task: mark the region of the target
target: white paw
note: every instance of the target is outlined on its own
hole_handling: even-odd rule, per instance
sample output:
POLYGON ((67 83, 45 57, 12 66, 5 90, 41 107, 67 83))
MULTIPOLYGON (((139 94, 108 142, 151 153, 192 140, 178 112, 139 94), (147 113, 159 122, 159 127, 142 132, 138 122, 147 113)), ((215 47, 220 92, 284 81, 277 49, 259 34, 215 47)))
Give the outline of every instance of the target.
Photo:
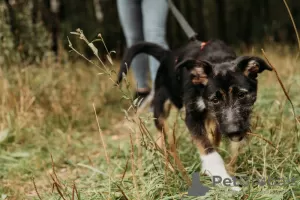
POLYGON ((234 186, 230 188, 234 191, 238 191, 237 192, 242 190, 242 188, 237 186, 234 186))
POLYGON ((231 187, 232 190, 236 191, 240 191, 241 189, 240 187, 236 186, 236 180, 230 176, 227 172, 225 168, 224 162, 220 155, 219 156, 218 152, 214 152, 207 155, 202 155, 201 158, 202 164, 202 168, 201 172, 211 177, 213 184, 213 186, 220 184, 224 186, 231 187))

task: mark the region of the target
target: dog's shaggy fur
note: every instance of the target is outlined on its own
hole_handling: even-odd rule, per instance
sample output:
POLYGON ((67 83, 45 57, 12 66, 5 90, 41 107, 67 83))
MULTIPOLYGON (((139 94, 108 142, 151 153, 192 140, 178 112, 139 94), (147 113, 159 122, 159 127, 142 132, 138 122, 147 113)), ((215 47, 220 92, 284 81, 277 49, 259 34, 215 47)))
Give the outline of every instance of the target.
MULTIPOLYGON (((223 180, 230 177, 225 168, 223 160, 214 148, 219 145, 222 135, 228 137, 232 144, 233 151, 237 151, 239 147, 250 127, 250 116, 253 105, 256 101, 257 89, 257 75, 265 70, 273 70, 263 59, 253 56, 242 56, 238 57, 233 50, 222 41, 218 40, 212 40, 206 43, 204 47, 201 42, 197 41, 191 41, 185 46, 175 51, 169 51, 153 43, 143 42, 137 44, 129 48, 122 61, 118 79, 119 84, 123 73, 126 74, 132 60, 137 54, 145 53, 155 57, 161 64, 158 70, 155 82, 155 92, 152 104, 154 109, 155 125, 160 131, 164 131, 164 121, 168 115, 164 105, 168 99, 180 110, 184 105, 186 112, 185 122, 199 151, 202 162, 202 171, 211 176, 220 176, 223 180)), ((237 152, 233 152, 235 156, 237 152)))

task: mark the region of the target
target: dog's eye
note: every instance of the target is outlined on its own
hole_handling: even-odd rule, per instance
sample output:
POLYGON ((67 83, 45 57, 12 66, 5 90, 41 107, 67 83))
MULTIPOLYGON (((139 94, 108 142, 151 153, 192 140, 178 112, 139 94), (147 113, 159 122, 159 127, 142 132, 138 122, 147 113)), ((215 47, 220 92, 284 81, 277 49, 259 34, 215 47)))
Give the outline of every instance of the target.
POLYGON ((237 96, 239 99, 243 99, 246 95, 246 93, 244 92, 239 92, 237 95, 237 96))
POLYGON ((215 104, 219 103, 220 100, 216 97, 214 97, 211 101, 215 104))

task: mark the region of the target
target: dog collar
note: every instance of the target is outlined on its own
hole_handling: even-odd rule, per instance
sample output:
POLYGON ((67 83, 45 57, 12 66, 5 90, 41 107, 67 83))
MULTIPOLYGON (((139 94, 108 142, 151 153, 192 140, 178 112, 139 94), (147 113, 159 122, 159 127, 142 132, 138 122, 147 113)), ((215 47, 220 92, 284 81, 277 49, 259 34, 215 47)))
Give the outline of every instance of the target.
POLYGON ((205 46, 207 43, 206 42, 202 42, 200 48, 201 51, 205 46))
MULTIPOLYGON (((208 42, 201 42, 200 47, 200 51, 202 51, 204 47, 205 47, 208 42)), ((178 58, 177 56, 175 59, 175 64, 177 64, 178 58)), ((180 80, 180 78, 181 77, 177 76, 177 80, 180 80)))
MULTIPOLYGON (((207 43, 208 42, 201 42, 200 49, 200 50, 204 50, 203 49, 207 43)), ((178 57, 176 57, 175 60, 175 65, 177 63, 178 59, 178 57)))

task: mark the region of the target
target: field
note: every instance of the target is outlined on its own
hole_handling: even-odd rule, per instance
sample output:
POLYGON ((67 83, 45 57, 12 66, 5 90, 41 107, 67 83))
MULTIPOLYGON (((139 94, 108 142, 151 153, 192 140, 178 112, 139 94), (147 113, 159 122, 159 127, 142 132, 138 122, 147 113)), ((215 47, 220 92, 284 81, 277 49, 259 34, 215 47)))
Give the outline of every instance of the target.
MULTIPOLYGON (((187 197, 188 186, 182 170, 171 171, 166 162, 174 163, 173 158, 165 156, 165 149, 154 149, 152 136, 157 134, 150 114, 146 113, 141 117, 141 124, 128 123, 124 117, 130 105, 130 94, 132 84, 120 91, 113 86, 111 79, 115 77, 100 73, 99 69, 82 60, 72 63, 59 64, 49 61, 37 66, 2 68, 0 72, 0 132, 0 200, 9 199, 118 199, 203 199, 203 197, 187 197), (144 137, 142 141, 135 140, 141 131, 144 137), (131 125, 131 129, 126 125, 131 125)), ((271 177, 288 179, 295 178, 295 183, 291 186, 256 186, 251 184, 240 193, 233 193, 227 188, 213 187, 206 195, 206 199, 300 199, 300 142, 297 136, 300 132, 295 129, 295 122, 291 106, 279 84, 274 72, 265 72, 259 76, 258 97, 252 118, 252 132, 267 139, 271 144, 258 137, 252 137, 250 143, 238 159, 236 175, 245 175, 249 177, 271 177)), ((295 52, 283 47, 270 47, 265 49, 267 56, 276 69, 294 104, 297 117, 300 112, 299 90, 300 86, 300 62, 296 60, 295 52)), ((196 148, 192 143, 180 113, 173 109, 168 122, 176 136, 177 148, 181 161, 190 179, 194 172, 200 171, 201 165, 196 148)), ((208 177, 201 176, 200 181, 209 187, 211 183, 208 177)), ((229 158, 224 143, 219 150, 224 157, 229 158)), ((259 48, 253 48, 252 54, 263 56, 259 48)), ((118 64, 115 60, 114 66, 108 66, 117 70, 118 64)), ((128 80, 132 82, 131 75, 128 80)))

